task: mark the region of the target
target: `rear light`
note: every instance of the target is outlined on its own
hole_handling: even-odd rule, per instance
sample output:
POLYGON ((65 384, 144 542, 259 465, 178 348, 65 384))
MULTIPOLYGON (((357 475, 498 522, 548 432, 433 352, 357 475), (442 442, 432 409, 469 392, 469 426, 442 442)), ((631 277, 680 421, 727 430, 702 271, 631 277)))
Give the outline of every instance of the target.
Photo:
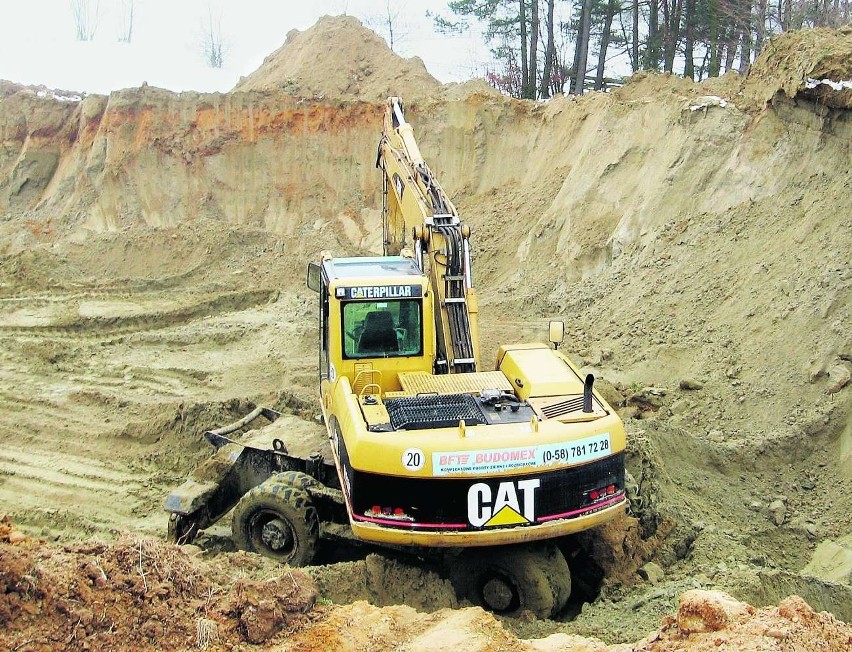
POLYGON ((404 509, 400 507, 374 505, 370 509, 365 511, 364 515, 368 517, 379 517, 385 519, 400 521, 413 522, 414 518, 406 513, 404 509))
POLYGON ((590 502, 594 502, 614 495, 618 493, 619 489, 616 484, 611 484, 606 486, 601 487, 590 490, 587 494, 587 497, 590 502))

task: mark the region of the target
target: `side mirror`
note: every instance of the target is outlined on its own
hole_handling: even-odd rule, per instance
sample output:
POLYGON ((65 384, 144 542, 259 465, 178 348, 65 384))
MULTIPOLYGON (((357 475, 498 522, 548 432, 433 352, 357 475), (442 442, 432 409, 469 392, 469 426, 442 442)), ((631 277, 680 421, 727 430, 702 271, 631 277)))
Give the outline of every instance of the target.
POLYGON ((319 292, 321 287, 321 280, 320 265, 316 263, 309 263, 307 269, 307 274, 306 283, 308 288, 316 292, 319 292))
POLYGON ((563 343, 564 337, 564 322, 560 321, 549 321, 549 341, 554 345, 554 349, 558 349, 559 344, 563 343))

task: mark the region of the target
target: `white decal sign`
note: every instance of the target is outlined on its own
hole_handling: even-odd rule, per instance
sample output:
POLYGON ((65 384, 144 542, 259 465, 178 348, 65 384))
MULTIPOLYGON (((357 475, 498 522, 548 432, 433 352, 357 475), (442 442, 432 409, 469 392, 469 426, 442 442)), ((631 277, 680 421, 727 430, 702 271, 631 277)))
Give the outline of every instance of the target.
POLYGON ((406 470, 413 471, 420 471, 424 466, 426 457, 423 451, 418 448, 409 448, 404 451, 402 455, 402 463, 406 470))
POLYGON ((486 527, 500 525, 518 525, 535 522, 535 490, 540 487, 540 479, 528 479, 528 480, 501 482, 495 492, 487 483, 477 483, 471 486, 468 492, 468 521, 475 527, 486 527))
POLYGON ((513 470, 576 464, 606 457, 611 454, 611 442, 609 433, 603 433, 578 440, 544 445, 496 449, 466 451, 436 452, 432 454, 433 476, 457 474, 475 475, 492 474, 513 470))

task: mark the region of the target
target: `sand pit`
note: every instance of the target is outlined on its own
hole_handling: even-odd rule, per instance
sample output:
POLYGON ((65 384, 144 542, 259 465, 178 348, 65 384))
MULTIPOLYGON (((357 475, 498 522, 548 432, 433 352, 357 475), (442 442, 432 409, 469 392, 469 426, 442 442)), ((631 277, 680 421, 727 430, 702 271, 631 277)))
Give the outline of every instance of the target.
MULTIPOLYGON (((477 609, 460 609, 439 573, 370 550, 314 571, 320 604, 288 642, 290 649, 310 649, 321 640, 366 650, 378 640, 389 647, 463 646, 469 649, 603 649, 642 642, 643 649, 706 648, 815 649, 816 632, 840 646, 849 630, 821 610, 848 621, 849 574, 819 558, 829 546, 848 547, 852 514, 850 283, 849 141, 852 125, 844 97, 806 88, 808 75, 846 75, 848 32, 817 32, 786 44, 781 38, 744 81, 730 78, 699 85, 656 75, 639 75, 618 92, 539 104, 507 100, 474 84, 437 90, 408 107, 426 158, 474 230, 475 283, 480 291, 484 359, 489 366, 499 343, 543 339, 551 317, 567 321, 566 352, 604 381, 628 426, 632 515, 577 542, 604 572, 589 579, 593 603, 576 604, 557 621, 499 620, 477 609), (719 630, 699 631, 677 615, 682 593, 725 590, 737 604, 719 630), (799 592, 811 607, 786 597, 799 592), (727 104, 705 101, 722 93, 727 104)), ((340 254, 370 253, 380 247, 380 183, 373 166, 382 98, 310 87, 301 99, 285 89, 206 95, 139 89, 63 104, 5 82, 0 89, 0 482, 0 508, 31 541, 3 542, 0 572, 33 615, 8 637, 18 649, 62 649, 91 636, 92 649, 104 641, 97 608, 65 620, 52 597, 27 591, 34 562, 58 572, 63 591, 94 561, 116 563, 106 575, 131 581, 137 603, 156 598, 128 558, 144 534, 143 553, 189 563, 184 553, 165 546, 164 498, 210 450, 201 435, 263 404, 281 410, 290 445, 313 449, 323 430, 317 423, 315 297, 303 287, 305 264, 325 248, 340 254)), ((184 610, 174 631, 158 616, 120 606, 128 618, 160 622, 133 639, 140 649, 190 649, 215 630, 234 646, 252 640, 238 610, 199 612, 201 596, 173 587, 157 599, 184 610)), ((224 553, 227 529, 208 535, 213 566, 241 564, 244 555, 224 553)), ((310 57, 316 43, 307 31, 284 44, 290 58, 310 57)), ((274 618, 269 650, 305 621, 274 618)), ((282 613, 266 596, 245 590, 255 610, 282 613)), ((230 591, 230 580, 203 570, 215 592, 230 591)), ((712 599, 711 611, 734 603, 712 599)), ((276 82, 272 65, 260 77, 276 82)))

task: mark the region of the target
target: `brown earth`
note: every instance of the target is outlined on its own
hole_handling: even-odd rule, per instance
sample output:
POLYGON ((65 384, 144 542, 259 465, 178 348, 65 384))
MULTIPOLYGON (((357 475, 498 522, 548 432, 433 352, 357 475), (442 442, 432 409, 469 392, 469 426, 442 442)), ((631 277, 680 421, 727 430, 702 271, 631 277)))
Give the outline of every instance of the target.
POLYGON ((311 28, 303 32, 292 30, 288 33, 284 45, 266 58, 260 68, 246 77, 241 78, 233 91, 283 91, 298 97, 335 100, 343 99, 382 102, 389 96, 400 95, 410 99, 421 99, 440 92, 441 84, 428 73, 420 58, 402 59, 393 53, 383 39, 370 30, 363 27, 356 17, 348 16, 324 16, 311 28))
MULTIPOLYGON (((152 555, 184 560, 185 555, 148 539, 128 539, 123 530, 160 538, 166 529, 161 500, 208 452, 200 434, 263 403, 284 410, 290 443, 305 446, 323 436, 315 416, 315 328, 311 294, 303 288, 304 267, 322 248, 353 255, 380 249, 380 183, 374 164, 384 93, 403 94, 424 155, 473 229, 486 362, 501 342, 541 339, 551 318, 567 321, 566 351, 601 379, 629 425, 630 471, 638 483, 633 515, 587 535, 582 545, 609 572, 599 597, 563 622, 494 618, 478 610, 440 611, 456 599, 432 572, 381 555, 310 569, 324 600, 416 605, 378 609, 359 603, 317 611, 328 629, 307 628, 295 638, 304 649, 333 631, 349 649, 457 644, 488 650, 558 633, 531 646, 606 648, 565 636, 594 636, 611 645, 638 642, 678 609, 681 594, 695 589, 722 590, 759 608, 737 607, 720 634, 693 632, 666 621, 649 647, 749 647, 734 636, 750 636, 755 649, 816 649, 814 631, 843 625, 786 597, 798 593, 815 609, 852 622, 849 551, 852 528, 852 461, 850 295, 852 125, 848 92, 806 88, 808 78, 852 79, 850 32, 813 30, 774 38, 745 80, 732 75, 700 85, 668 76, 640 74, 616 92, 537 103, 509 100, 474 83, 417 91, 339 86, 294 88, 274 54, 257 75, 271 90, 206 95, 142 88, 68 102, 42 90, 0 82, 0 506, 27 534, 59 543, 4 546, 0 572, 31 598, 16 568, 65 564, 42 582, 69 587, 83 556, 116 560, 115 577, 138 579, 116 551, 160 545, 152 555), (781 632, 800 632, 801 638, 761 634, 754 621, 766 617, 781 632), (119 539, 115 545, 86 543, 92 535, 119 539)), ((301 61, 341 70, 368 38, 352 21, 329 19, 286 42, 280 63, 301 61), (317 35, 334 25, 334 50, 317 35)), ((196 597, 170 594, 170 608, 184 608, 170 649, 194 646, 196 597)), ((50 600, 33 613, 55 637, 83 635, 49 614, 50 600)), ((371 78, 398 79, 408 65, 392 56, 376 61, 371 78)), ((209 547, 223 549, 223 533, 210 532, 209 547)), ((216 612, 221 631, 231 631, 227 614, 216 612)), ((222 553, 216 564, 237 563, 222 553)), ((310 81, 310 64, 297 70, 310 81)))

